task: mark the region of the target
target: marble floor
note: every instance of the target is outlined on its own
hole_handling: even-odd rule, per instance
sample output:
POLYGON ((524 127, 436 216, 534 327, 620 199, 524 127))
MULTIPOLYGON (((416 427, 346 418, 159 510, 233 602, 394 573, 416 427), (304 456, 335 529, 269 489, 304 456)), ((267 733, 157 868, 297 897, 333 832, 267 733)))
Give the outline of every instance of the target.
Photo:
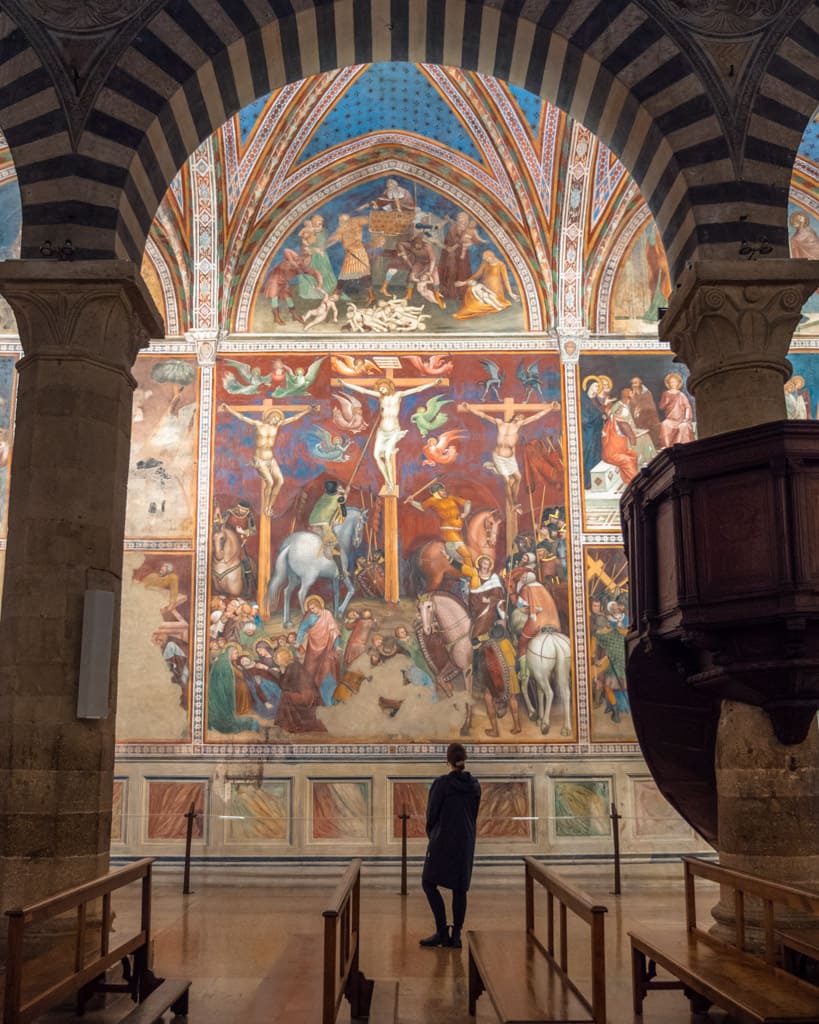
MULTIPOLYGON (((314 937, 315 958, 321 958, 321 912, 334 885, 287 886, 279 880, 238 886, 196 885, 193 895, 181 895, 181 881, 155 883, 153 916, 155 973, 191 979, 190 1024, 300 1024, 307 1016, 279 1010, 288 1000, 276 986, 300 984, 299 971, 288 972, 283 983, 279 964, 292 936, 314 937)), ((416 878, 410 881, 410 894, 402 898, 386 881, 368 884, 365 866, 362 882, 362 971, 371 978, 399 978, 399 1024, 470 1024, 466 996, 467 950, 419 949, 418 938, 432 931, 430 916, 416 878)), ((571 880, 609 908, 607 930, 608 1024, 637 1024, 631 1006, 628 930, 636 923, 683 917, 683 886, 666 866, 656 877, 645 867, 638 879, 624 878, 622 895, 612 896, 610 874, 571 880)), ((470 894, 467 928, 515 928, 523 925, 522 868, 520 885, 477 880, 470 894)), ((693 1019, 681 992, 665 991, 650 994, 644 1008, 643 1024, 685 1024, 729 1021, 720 1011, 693 1019)), ((112 1024, 122 1018, 131 1004, 122 996, 115 996, 106 1008, 87 1012, 82 1019, 87 1024, 112 1024)), ((586 931, 570 932, 570 964, 576 964, 578 983, 587 992, 586 931)), ((136 892, 120 899, 114 928, 123 934, 136 915, 136 892)), ((492 1024, 496 1019, 486 995, 479 1000, 476 1024, 492 1024)), ((705 922, 717 895, 703 886, 700 914, 705 922)), ((52 1013, 41 1019, 53 1022, 80 1019, 69 1013, 52 1013)), ((338 1021, 350 1021, 344 1003, 338 1021)))

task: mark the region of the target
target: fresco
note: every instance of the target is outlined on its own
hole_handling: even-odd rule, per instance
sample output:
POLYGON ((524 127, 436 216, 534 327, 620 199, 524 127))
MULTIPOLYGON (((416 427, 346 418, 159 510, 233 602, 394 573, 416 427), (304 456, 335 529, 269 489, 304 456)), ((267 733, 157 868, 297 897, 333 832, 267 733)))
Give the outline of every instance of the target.
POLYGON ((261 840, 287 842, 290 838, 291 808, 291 780, 264 780, 258 782, 240 782, 234 781, 230 783, 226 809, 226 838, 228 842, 249 842, 261 840))
POLYGON ((197 371, 195 361, 189 358, 142 356, 137 359, 133 372, 138 384, 133 397, 132 436, 126 520, 126 537, 140 539, 191 537, 194 529, 194 495, 196 459, 197 419, 196 390, 197 371))
POLYGON ((318 840, 358 841, 372 839, 371 785, 369 780, 344 781, 334 780, 312 780, 312 838, 318 840))
POLYGON ((581 438, 585 526, 587 530, 609 532, 620 529, 619 499, 626 486, 660 449, 696 438, 696 422, 693 400, 686 390, 687 370, 672 362, 672 355, 618 354, 581 355, 579 362, 581 438))
POLYGON ((784 384, 786 415, 788 419, 795 420, 819 419, 819 361, 815 353, 792 351, 787 355, 793 370, 791 377, 784 384))
POLYGON ((555 833, 556 837, 590 837, 607 836, 611 834, 609 782, 603 779, 569 779, 565 780, 554 780, 554 793, 555 833))
POLYGON ((198 780, 170 781, 153 779, 148 781, 148 812, 146 837, 150 840, 185 840, 187 831, 187 820, 185 816, 192 807, 197 813, 193 823, 193 839, 204 839, 204 821, 206 812, 207 790, 207 782, 198 780))
POLYGON ((218 360, 211 550, 208 741, 318 742, 451 739, 459 735, 500 741, 565 740, 576 733, 570 640, 562 401, 558 355, 541 353, 385 355, 363 353, 218 360))
POLYGON ((122 604, 118 677, 117 736, 118 742, 151 740, 177 743, 189 739, 189 712, 191 685, 190 655, 192 606, 192 552, 143 552, 125 551, 123 567, 122 604))
POLYGON ((610 331, 619 333, 656 335, 660 308, 667 306, 671 291, 669 272, 664 250, 654 221, 648 217, 645 227, 639 231, 626 254, 619 264, 613 286, 610 304, 610 331))
POLYGON ((584 550, 584 576, 586 583, 586 611, 590 720, 591 737, 593 741, 619 740, 636 742, 632 721, 627 688, 625 636, 629 625, 629 584, 628 565, 621 545, 588 546, 584 550))
MULTIPOLYGON (((810 211, 802 206, 791 202, 789 206, 790 253, 793 258, 819 259, 819 218, 814 211, 810 211)), ((816 334, 819 330, 819 289, 806 302, 802 310, 802 316, 796 330, 796 334, 816 334)))
POLYGON ((3 355, 0 359, 0 537, 5 537, 7 533, 8 490, 11 456, 12 450, 16 377, 15 369, 16 357, 3 355))
MULTIPOLYGON (((4 138, 0 134, 0 260, 19 258, 20 252, 22 217, 21 198, 19 188, 4 138)), ((0 296, 0 333, 16 333, 17 329, 16 321, 10 306, 4 297, 0 296)))
POLYGON ((359 333, 409 333, 451 331, 520 331, 524 326, 520 285, 498 241, 476 215, 446 196, 408 179, 387 177, 343 189, 304 214, 276 246, 260 284, 252 317, 252 330, 257 333, 298 332, 315 334, 343 330, 359 333))

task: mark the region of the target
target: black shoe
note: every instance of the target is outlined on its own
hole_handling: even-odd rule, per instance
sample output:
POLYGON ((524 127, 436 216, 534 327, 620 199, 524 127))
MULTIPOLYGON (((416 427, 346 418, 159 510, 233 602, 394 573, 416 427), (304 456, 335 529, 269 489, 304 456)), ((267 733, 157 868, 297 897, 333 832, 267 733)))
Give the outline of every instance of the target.
POLYGON ((419 940, 419 946, 428 948, 447 946, 451 945, 449 937, 448 930, 446 929, 442 932, 438 931, 427 937, 419 940))
POLYGON ((452 927, 448 945, 458 949, 462 948, 461 931, 452 927))

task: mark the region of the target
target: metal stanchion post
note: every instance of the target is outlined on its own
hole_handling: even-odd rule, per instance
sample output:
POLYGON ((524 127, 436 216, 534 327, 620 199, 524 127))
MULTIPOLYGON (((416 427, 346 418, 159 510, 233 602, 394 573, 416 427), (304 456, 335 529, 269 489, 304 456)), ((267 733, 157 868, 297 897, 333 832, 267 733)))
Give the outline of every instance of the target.
POLYGON ((188 811, 184 816, 187 820, 185 856, 183 884, 183 894, 187 895, 192 893, 190 885, 191 851, 193 832, 193 825, 198 813, 195 807, 195 802, 192 802, 188 811))
POLYGON ((612 823, 614 855, 614 886, 613 895, 620 895, 621 891, 620 856, 620 846, 619 823, 621 817, 617 811, 616 805, 612 802, 610 815, 612 823))
POLYGON ((406 811, 405 803, 402 808, 402 812, 399 816, 402 823, 401 837, 402 841, 401 866, 401 882, 400 895, 407 895, 407 823, 409 816, 406 811))

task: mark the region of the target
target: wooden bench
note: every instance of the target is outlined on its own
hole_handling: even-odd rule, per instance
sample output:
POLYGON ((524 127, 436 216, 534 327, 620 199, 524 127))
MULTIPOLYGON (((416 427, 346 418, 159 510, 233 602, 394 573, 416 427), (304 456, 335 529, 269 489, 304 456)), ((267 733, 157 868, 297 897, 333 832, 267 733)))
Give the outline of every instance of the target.
POLYGON ((373 1024, 394 1023, 397 1015, 397 981, 393 980, 375 982, 365 977, 359 968, 360 918, 360 884, 361 860, 356 858, 350 865, 336 887, 329 907, 323 911, 324 931, 322 1024, 334 1024, 342 999, 349 999, 351 1019, 367 1019, 373 1024))
POLYGON ((477 1000, 483 991, 487 993, 501 1022, 529 1023, 540 1022, 606 1022, 606 999, 604 926, 607 907, 593 903, 587 895, 569 886, 556 874, 532 858, 525 858, 525 931, 471 930, 467 932, 469 955, 468 1001, 470 1015, 475 1016, 477 1000), (591 1002, 569 977, 567 918, 568 910, 590 927, 591 1002), (546 889, 547 912, 545 945, 536 934, 534 882, 546 889), (557 947, 555 941, 556 921, 559 933, 557 947))
POLYGON ((649 991, 661 989, 681 989, 691 1002, 692 1013, 704 1013, 713 1004, 742 1020, 768 1024, 819 1022, 819 988, 798 979, 778 966, 779 944, 776 937, 774 906, 778 905, 819 916, 819 896, 799 889, 769 882, 755 876, 685 856, 685 922, 629 932, 631 942, 634 1013, 641 1016, 643 1001, 649 991), (721 885, 723 900, 731 890, 734 895, 735 924, 733 942, 717 938, 697 926, 695 896, 695 880, 698 876, 721 885), (758 924, 764 940, 763 952, 757 954, 748 950, 746 932, 747 915, 746 896, 761 902, 761 917, 758 924), (657 980, 656 975, 657 964, 677 980, 657 980))
POLYGON ((191 982, 171 982, 155 977, 150 968, 151 932, 151 885, 152 859, 148 858, 114 871, 103 877, 24 907, 8 909, 8 935, 3 1024, 26 1024, 75 994, 79 1012, 94 992, 127 992, 140 1004, 127 1019, 132 1024, 155 1023, 171 1005, 179 1014, 187 1012, 187 992, 191 982), (32 965, 23 962, 27 928, 47 922, 76 909, 76 916, 72 955, 72 967, 58 968, 56 956, 49 956, 41 978, 33 978, 25 985, 24 975, 32 965), (111 898, 114 891, 141 880, 140 922, 137 931, 112 949, 110 943, 112 917, 111 898), (123 964, 123 982, 110 983, 104 973, 119 962, 123 964), (88 907, 101 899, 101 917, 92 922, 88 907))
POLYGON ((370 1024, 396 1024, 398 984, 396 980, 375 981, 366 977, 360 969, 360 885, 361 859, 352 861, 334 890, 327 907, 322 913, 323 957, 316 957, 317 938, 315 933, 290 935, 286 947, 239 1017, 248 1024, 271 1021, 303 1021, 307 1024, 334 1024, 343 999, 349 1000, 351 1020, 369 1019, 370 1024))

